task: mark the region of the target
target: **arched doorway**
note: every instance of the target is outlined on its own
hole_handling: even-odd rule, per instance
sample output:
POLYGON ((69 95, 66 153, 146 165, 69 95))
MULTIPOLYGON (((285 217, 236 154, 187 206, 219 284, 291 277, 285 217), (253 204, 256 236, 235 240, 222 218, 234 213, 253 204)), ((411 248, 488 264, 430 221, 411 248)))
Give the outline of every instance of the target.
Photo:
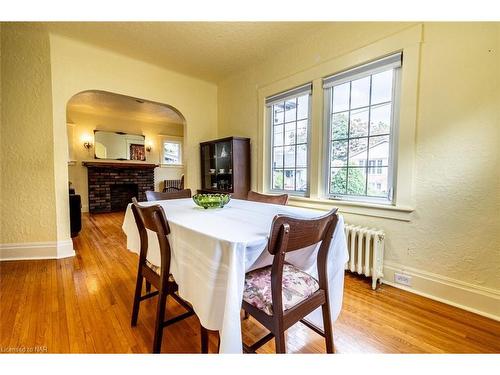
POLYGON ((187 173, 183 159, 183 151, 185 140, 185 119, 181 112, 172 106, 143 99, 100 90, 85 90, 71 97, 66 106, 69 163, 68 164, 68 178, 71 185, 81 197, 82 211, 87 212, 89 207, 87 169, 82 164, 91 161, 122 163, 128 162, 154 164, 158 165, 154 170, 154 189, 161 192, 165 180, 174 181, 187 173))

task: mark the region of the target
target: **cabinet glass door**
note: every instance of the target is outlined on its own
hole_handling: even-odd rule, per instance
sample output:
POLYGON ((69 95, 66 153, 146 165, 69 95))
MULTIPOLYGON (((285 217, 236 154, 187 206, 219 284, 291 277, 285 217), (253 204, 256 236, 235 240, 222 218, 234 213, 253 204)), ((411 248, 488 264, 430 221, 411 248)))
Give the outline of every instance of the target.
POLYGON ((231 192, 233 188, 233 180, 232 176, 233 172, 232 157, 232 141, 226 141, 224 142, 220 142, 215 144, 216 159, 216 179, 217 189, 219 190, 231 192))
POLYGON ((217 189, 217 178, 216 169, 217 165, 216 158, 216 149, 215 144, 206 144, 202 146, 201 152, 202 154, 202 169, 203 173, 202 178, 203 178, 202 185, 203 189, 217 189))

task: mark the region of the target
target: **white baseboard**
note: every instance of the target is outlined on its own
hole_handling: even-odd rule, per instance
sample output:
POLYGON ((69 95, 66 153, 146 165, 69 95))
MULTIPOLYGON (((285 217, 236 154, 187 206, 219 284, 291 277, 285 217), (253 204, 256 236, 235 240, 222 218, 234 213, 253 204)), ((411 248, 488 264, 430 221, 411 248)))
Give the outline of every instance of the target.
POLYGON ((68 257, 75 256, 72 240, 68 238, 68 240, 44 242, 18 243, 0 244, 0 261, 23 260, 50 259, 60 259, 68 257))
POLYGON ((405 266, 394 262, 385 261, 383 283, 435 300, 490 318, 495 320, 500 321, 500 290, 497 290, 476 285, 424 271, 405 266), (411 287, 395 283, 394 276, 395 271, 412 277, 412 283, 411 287))
POLYGON ((71 239, 67 239, 69 240, 57 241, 57 259, 60 259, 75 256, 75 252, 73 248, 73 243, 71 239))

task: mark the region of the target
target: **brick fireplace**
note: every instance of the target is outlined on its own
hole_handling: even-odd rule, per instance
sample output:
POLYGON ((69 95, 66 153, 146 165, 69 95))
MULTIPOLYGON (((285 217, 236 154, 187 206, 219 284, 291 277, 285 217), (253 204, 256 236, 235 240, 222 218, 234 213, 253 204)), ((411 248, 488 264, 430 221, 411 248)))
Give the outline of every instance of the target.
POLYGON ((136 183, 126 183, 122 184, 118 183, 110 186, 111 211, 121 211, 126 209, 127 205, 131 202, 133 197, 138 197, 139 193, 138 184, 136 183))
POLYGON ((152 164, 98 162, 84 162, 88 172, 88 186, 89 208, 90 213, 97 213, 119 211, 124 210, 133 196, 137 197, 139 201, 146 201, 145 191, 150 190, 154 190, 154 168, 158 165, 152 164))

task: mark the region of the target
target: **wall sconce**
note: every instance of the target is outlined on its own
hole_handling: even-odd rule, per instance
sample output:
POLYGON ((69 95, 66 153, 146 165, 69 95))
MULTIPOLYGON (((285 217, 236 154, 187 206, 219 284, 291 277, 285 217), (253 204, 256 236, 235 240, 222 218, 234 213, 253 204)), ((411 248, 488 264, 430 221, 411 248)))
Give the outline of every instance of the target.
POLYGON ((150 141, 148 141, 145 148, 146 151, 149 152, 152 150, 152 142, 150 141))
POLYGON ((92 138, 90 135, 84 135, 82 138, 84 148, 88 150, 93 147, 92 138))

